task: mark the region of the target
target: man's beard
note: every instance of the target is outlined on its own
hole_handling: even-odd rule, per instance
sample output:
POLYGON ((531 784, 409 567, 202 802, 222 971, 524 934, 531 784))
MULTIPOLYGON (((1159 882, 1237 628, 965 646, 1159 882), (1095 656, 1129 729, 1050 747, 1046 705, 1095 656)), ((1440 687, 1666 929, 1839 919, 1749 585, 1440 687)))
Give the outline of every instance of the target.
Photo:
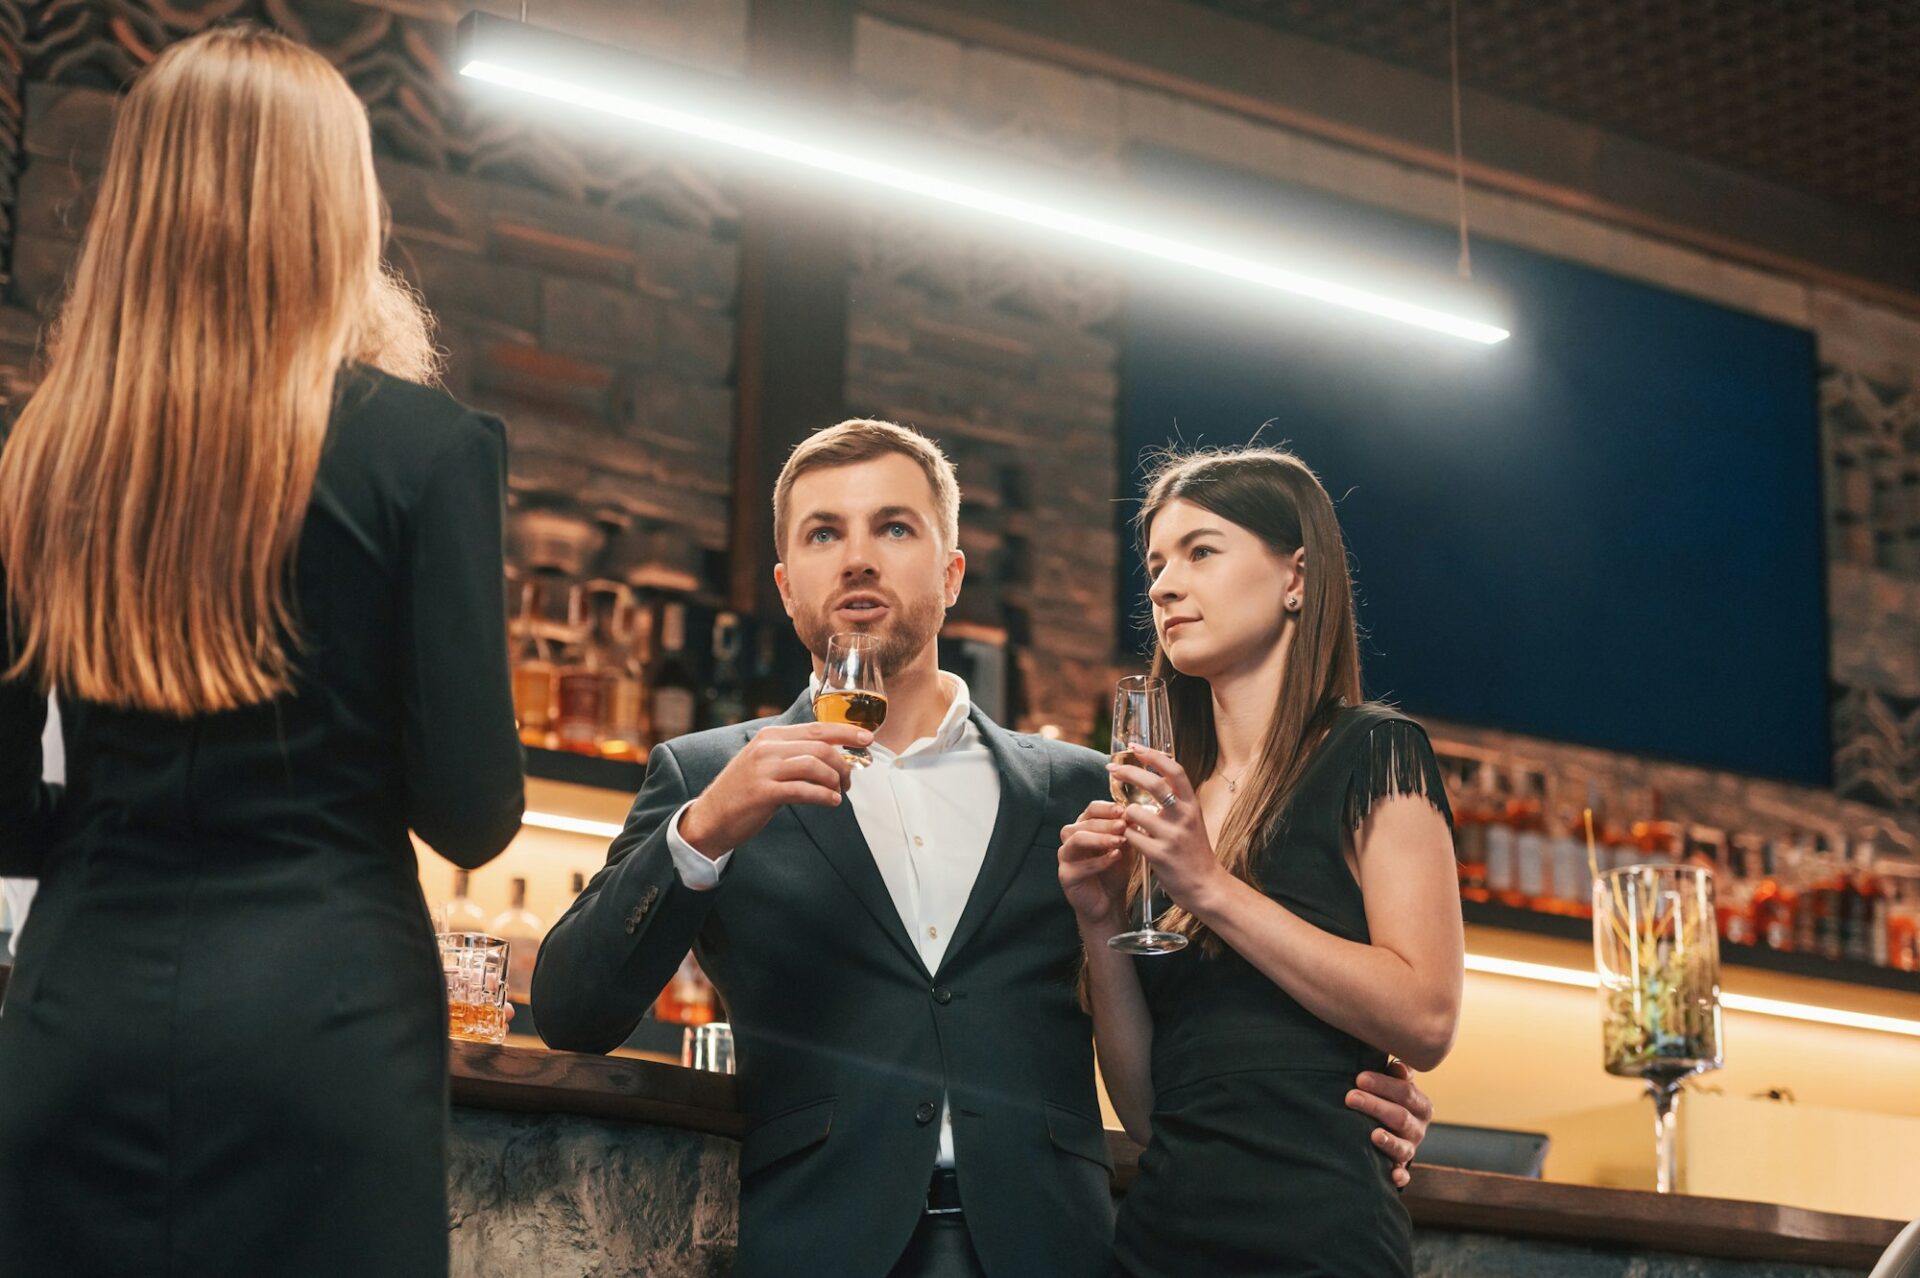
MULTIPOLYGON (((946 609, 935 595, 911 605, 897 599, 885 621, 875 626, 856 624, 851 628, 855 633, 872 633, 878 638, 878 658, 882 675, 892 677, 911 663, 935 638, 944 622, 946 609)), ((831 637, 839 631, 827 610, 803 607, 795 611, 794 624, 798 637, 816 658, 825 661, 831 637)))

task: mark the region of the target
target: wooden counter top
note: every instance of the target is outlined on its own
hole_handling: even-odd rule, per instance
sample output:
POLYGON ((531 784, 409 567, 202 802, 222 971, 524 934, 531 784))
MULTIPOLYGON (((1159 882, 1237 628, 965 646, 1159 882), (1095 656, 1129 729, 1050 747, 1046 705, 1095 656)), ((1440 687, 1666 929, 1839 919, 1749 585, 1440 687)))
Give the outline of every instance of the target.
MULTIPOLYGON (((1639 1248, 1736 1259, 1781 1261, 1869 1269, 1905 1222, 1818 1212, 1777 1205, 1561 1184, 1433 1166, 1418 1166, 1403 1199, 1416 1226, 1639 1248)), ((743 1129, 733 1079, 654 1061, 455 1042, 452 1046, 451 1079, 453 1103, 483 1108, 587 1115, 698 1131, 738 1139, 743 1129)), ((1123 1191, 1136 1175, 1139 1147, 1121 1132, 1108 1131, 1117 1189, 1123 1191)))

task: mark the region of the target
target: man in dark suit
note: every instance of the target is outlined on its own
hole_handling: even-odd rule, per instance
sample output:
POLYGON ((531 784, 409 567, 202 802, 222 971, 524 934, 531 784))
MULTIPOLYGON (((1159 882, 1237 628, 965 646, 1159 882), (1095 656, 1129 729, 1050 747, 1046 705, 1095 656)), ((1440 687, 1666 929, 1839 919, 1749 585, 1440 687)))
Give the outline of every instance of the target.
MULTIPOLYGON (((832 634, 859 630, 877 636, 890 708, 877 734, 813 720, 811 688, 781 717, 685 736, 653 750, 645 783, 607 862, 544 942, 531 990, 540 1032, 557 1049, 605 1052, 623 1043, 691 946, 721 992, 733 1025, 746 1130, 741 1150, 739 1277, 936 1278, 1105 1275, 1111 1251, 1110 1165, 1095 1087, 1090 1023, 1075 999, 1079 936, 1057 880, 1058 832, 1108 787, 1102 754, 1004 730, 971 706, 963 682, 937 668, 935 638, 964 578, 953 468, 930 440, 890 423, 854 420, 818 433, 794 450, 775 489, 776 583, 801 640, 820 660, 832 634), (870 746, 872 765, 856 768, 843 749, 870 746)), ((1354 1103, 1394 1129, 1375 1138, 1403 1164, 1424 1134, 1427 1100, 1406 1079, 1367 1077, 1354 1103)))

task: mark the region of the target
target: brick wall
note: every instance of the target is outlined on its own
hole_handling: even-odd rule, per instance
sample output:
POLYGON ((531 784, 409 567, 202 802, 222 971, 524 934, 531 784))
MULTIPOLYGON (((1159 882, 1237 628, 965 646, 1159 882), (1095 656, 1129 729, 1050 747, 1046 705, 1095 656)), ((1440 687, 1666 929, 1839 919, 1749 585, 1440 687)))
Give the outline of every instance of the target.
MULTIPOLYGON (((680 151, 528 122, 522 111, 489 108, 450 71, 453 25, 465 7, 424 0, 289 0, 168 7, 116 0, 56 14, 39 5, 23 40, 24 125, 12 150, 0 150, 0 197, 17 171, 19 191, 0 216, 13 216, 12 271, 0 307, 0 390, 29 384, 40 325, 58 303, 103 161, 117 90, 155 50, 216 18, 251 17, 274 24, 324 51, 363 95, 373 124, 382 186, 393 214, 392 260, 418 285, 438 319, 453 393, 510 421, 514 501, 562 503, 614 530, 630 529, 674 567, 715 579, 726 544, 731 468, 738 204, 725 173, 680 151)), ((739 65, 744 49, 744 4, 647 3, 548 5, 550 22, 723 70, 739 65)), ((7 127, 6 59, 0 56, 0 131, 7 127)))

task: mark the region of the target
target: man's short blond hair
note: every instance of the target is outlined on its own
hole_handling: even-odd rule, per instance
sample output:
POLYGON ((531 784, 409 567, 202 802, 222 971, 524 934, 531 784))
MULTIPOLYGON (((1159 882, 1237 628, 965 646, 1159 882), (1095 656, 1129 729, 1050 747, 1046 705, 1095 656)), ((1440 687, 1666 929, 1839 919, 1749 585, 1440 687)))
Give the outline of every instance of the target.
POLYGON ((814 433, 794 448, 777 479, 773 500, 773 515, 776 549, 783 557, 790 493, 797 478, 810 471, 859 463, 892 453, 907 456, 919 464, 934 494, 939 531, 948 551, 958 546, 960 491, 954 466, 934 441, 913 429, 878 419, 850 419, 814 433))

